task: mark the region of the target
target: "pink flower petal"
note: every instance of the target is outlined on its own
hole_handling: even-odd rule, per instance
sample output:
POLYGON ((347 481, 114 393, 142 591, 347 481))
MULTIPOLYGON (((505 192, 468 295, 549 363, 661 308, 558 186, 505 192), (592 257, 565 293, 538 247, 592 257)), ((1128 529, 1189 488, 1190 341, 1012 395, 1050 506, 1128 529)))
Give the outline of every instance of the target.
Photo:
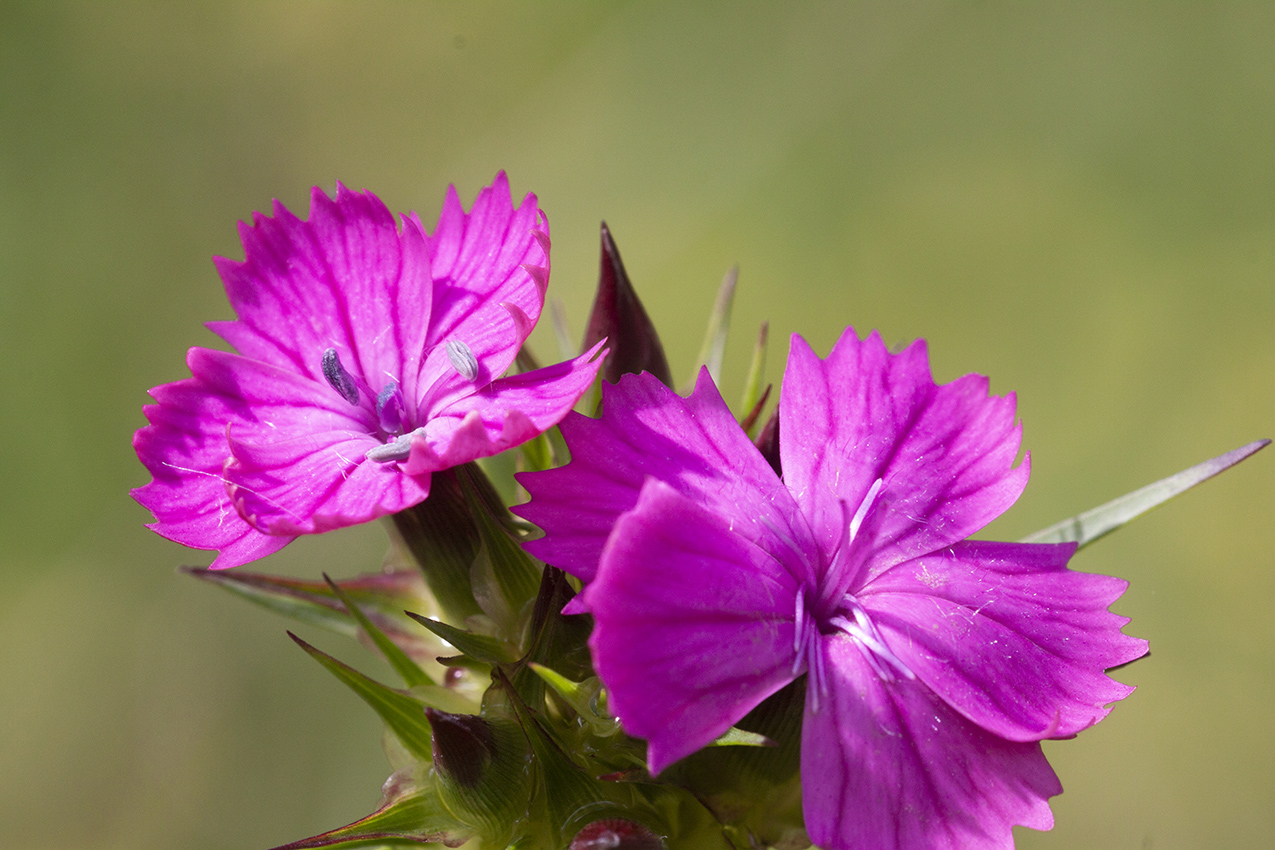
POLYGON ((360 523, 403 510, 424 500, 429 493, 429 476, 408 476, 390 464, 378 464, 363 457, 370 444, 366 437, 345 432, 318 432, 257 447, 239 443, 230 435, 234 457, 224 468, 227 490, 237 511, 253 526, 269 534, 290 535, 317 533, 360 523))
POLYGON ((1002 737, 1019 742, 1070 736, 1106 717, 1111 705, 1134 690, 1106 676, 1104 670, 1141 657, 1148 649, 1145 641, 1122 634, 1121 627, 1128 621, 1107 611, 1128 585, 1121 579, 1069 570, 1066 566, 1075 544, 1041 545, 968 541, 890 569, 857 596, 897 656, 937 694, 972 721, 1002 737))
MULTIPOLYGON (((502 171, 491 185, 481 190, 467 215, 453 186, 449 189, 437 226, 426 241, 435 284, 429 344, 434 348, 453 338, 469 346, 488 370, 492 380, 506 371, 542 312, 545 291, 523 266, 528 264, 543 269, 547 280, 549 265, 547 219, 539 209, 535 195, 529 194, 518 208, 513 207, 507 178, 502 171), (518 308, 529 321, 529 325, 511 318, 502 302, 518 308)), ((437 409, 457 397, 455 393, 433 393, 431 404, 437 409)), ((421 365, 422 383, 436 374, 432 363, 421 365)))
POLYGON ((903 679, 884 683, 851 638, 839 635, 823 639, 827 689, 818 712, 811 712, 810 684, 802 733, 802 786, 806 828, 812 842, 828 850, 1013 850, 1013 825, 1049 830, 1054 822, 1046 799, 1063 791, 1037 744, 1006 741, 967 721, 918 681, 903 679))
POLYGON ((793 679, 795 582, 780 563, 733 531, 721 518, 677 493, 672 487, 652 479, 643 487, 636 507, 619 519, 594 580, 584 591, 584 603, 597 620, 590 642, 595 668, 609 689, 608 705, 629 733, 649 740, 648 761, 652 774, 713 741, 768 696, 793 679))
POLYGON ((279 366, 323 383, 321 363, 324 350, 335 347, 346 369, 365 380, 374 394, 390 380, 398 382, 409 397, 414 397, 420 359, 426 348, 434 287, 424 233, 416 223, 405 222, 401 234, 390 211, 371 192, 353 192, 339 185, 335 202, 317 187, 312 193, 310 219, 303 222, 276 201, 273 219, 256 213, 253 227, 241 225, 240 234, 246 250, 244 263, 218 258, 216 262, 238 320, 208 325, 246 357, 279 366))
POLYGON ((523 443, 558 423, 591 385, 602 362, 600 344, 575 359, 502 379, 457 401, 431 418, 423 436, 413 440, 412 454, 404 468, 410 475, 447 468, 481 457, 490 456, 523 443))
POLYGON ((848 327, 826 360, 820 360, 805 341, 794 334, 781 392, 781 452, 784 480, 811 522, 820 550, 830 556, 846 536, 846 514, 854 514, 878 478, 883 482, 877 499, 888 515, 877 520, 871 542, 870 576, 900 561, 936 550, 968 537, 1012 505, 1026 485, 1029 463, 1013 466, 1020 442, 1014 396, 988 397, 988 380, 972 374, 944 386, 935 385, 930 375, 924 342, 918 341, 899 354, 891 355, 875 331, 863 341, 848 327))
POLYGON ((659 479, 708 508, 733 519, 734 530, 783 560, 795 575, 809 575, 814 545, 791 496, 739 426, 704 369, 691 396, 683 399, 648 373, 624 375, 618 384, 605 386, 601 417, 595 420, 572 413, 560 425, 572 452, 572 462, 561 468, 518 476, 533 498, 513 511, 553 533, 525 545, 534 555, 587 581, 593 578, 603 548, 617 516, 634 507, 647 476, 659 479))

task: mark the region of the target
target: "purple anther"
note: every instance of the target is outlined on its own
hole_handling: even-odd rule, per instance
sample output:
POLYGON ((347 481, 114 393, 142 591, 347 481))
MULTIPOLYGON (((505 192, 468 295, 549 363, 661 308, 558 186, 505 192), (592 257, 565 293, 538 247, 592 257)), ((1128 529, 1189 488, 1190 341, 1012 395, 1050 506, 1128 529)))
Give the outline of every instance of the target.
POLYGON ((377 396, 375 403, 375 407, 381 429, 389 434, 400 434, 404 429, 405 404, 399 386, 396 382, 391 381, 384 386, 377 396))
POLYGON ((335 348, 329 348, 324 351, 322 358, 322 370, 325 378, 331 387, 335 390, 348 402, 352 405, 359 405, 359 392, 353 377, 342 365, 337 352, 335 348))

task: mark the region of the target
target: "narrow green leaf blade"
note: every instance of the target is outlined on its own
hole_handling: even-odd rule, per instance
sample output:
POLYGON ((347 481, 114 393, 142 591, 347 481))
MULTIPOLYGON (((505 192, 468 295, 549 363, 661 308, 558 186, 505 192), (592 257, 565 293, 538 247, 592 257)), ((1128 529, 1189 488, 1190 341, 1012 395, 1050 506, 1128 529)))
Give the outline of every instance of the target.
POLYGON ((409 688, 436 683, 396 644, 391 640, 366 616, 355 602, 325 573, 323 577, 333 592, 359 624, 388 661, 400 675, 409 688))
MULTIPOLYGON (((181 567, 181 571, 195 578, 215 585, 275 612, 307 624, 320 626, 352 637, 357 635, 357 624, 326 583, 241 571, 216 571, 194 567, 181 567)), ((338 582, 343 590, 381 630, 393 639, 408 639, 415 630, 402 612, 404 608, 420 608, 429 595, 419 572, 397 571, 388 573, 364 575, 338 582)))
POLYGON ((408 750, 421 760, 429 763, 432 759, 431 734, 423 703, 414 698, 375 681, 314 647, 292 633, 288 632, 289 637, 372 707, 408 750))
POLYGON ((1270 443, 1269 438, 1256 441, 1167 477, 1102 505, 1024 537, 1020 542, 1031 543, 1055 543, 1076 542, 1082 547, 1115 530, 1139 516, 1246 459, 1270 443))
POLYGON ((477 661, 487 664, 509 663, 515 660, 514 654, 500 641, 496 638, 467 631, 436 620, 408 612, 411 617, 436 635, 449 643, 463 654, 477 661))
POLYGON ((457 846, 472 835, 472 831, 449 813, 435 790, 431 787, 406 794, 388 802, 372 814, 341 828, 275 848, 273 850, 308 850, 312 848, 348 848, 384 845, 419 845, 444 843, 448 846, 457 846))
POLYGON ((689 381, 692 387, 701 366, 707 366, 710 374, 715 383, 719 382, 729 330, 732 306, 739 270, 737 265, 731 267, 726 274, 719 289, 710 317, 704 340, 696 361, 695 372, 689 381))
POLYGON ((768 322, 763 322, 760 326, 745 383, 744 390, 739 409, 741 416, 752 418, 744 427, 750 438, 755 436, 753 430, 760 414, 759 403, 763 402, 763 389, 768 340, 768 322))

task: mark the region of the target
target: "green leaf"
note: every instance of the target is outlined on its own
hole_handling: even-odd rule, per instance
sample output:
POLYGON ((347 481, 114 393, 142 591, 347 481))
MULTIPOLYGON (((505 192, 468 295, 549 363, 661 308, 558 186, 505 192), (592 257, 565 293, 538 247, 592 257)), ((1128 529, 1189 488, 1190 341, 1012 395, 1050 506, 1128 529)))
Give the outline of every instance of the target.
POLYGON ((721 747, 726 746, 773 747, 777 746, 776 742, 764 735, 735 727, 731 727, 727 732, 712 742, 709 746, 721 747))
MULTIPOLYGON (((202 568, 182 567, 181 571, 195 578, 215 585, 275 612, 307 624, 320 626, 351 637, 357 637, 359 625, 327 583, 273 576, 242 571, 213 571, 202 568)), ((362 576, 337 582, 344 592, 384 634, 400 646, 407 646, 420 658, 437 654, 434 646, 418 646, 421 638, 418 631, 403 612, 405 608, 420 609, 429 605, 429 593, 418 571, 396 571, 362 576)))
POLYGON ((1102 505, 1024 537, 1020 542, 1029 543, 1056 543, 1075 542, 1082 547, 1119 528, 1130 521, 1246 459, 1270 443, 1269 438, 1253 442, 1139 489, 1102 505))
POLYGON ((494 637, 473 633, 430 618, 408 612, 411 617, 436 635, 449 643, 466 656, 485 664, 511 663, 515 657, 505 643, 494 637))
POLYGON ((347 848, 390 845, 418 845, 444 843, 449 846, 457 846, 472 836, 472 831, 449 813, 435 789, 431 786, 413 790, 386 802, 373 814, 338 829, 275 848, 273 850, 307 850, 311 848, 347 848))
POLYGON ((431 678, 372 622, 339 586, 328 576, 324 574, 324 579, 337 597, 356 620, 386 659, 402 677, 408 688, 435 684, 431 678))
POLYGON ((425 705, 415 698, 377 682, 312 646, 289 631, 289 637, 372 707, 410 752, 425 763, 432 760, 432 751, 430 727, 424 712, 425 705))
POLYGON ((763 322, 760 326, 746 379, 739 409, 742 416, 746 417, 743 427, 750 437, 754 436, 754 428, 759 418, 762 406, 769 393, 768 386, 763 390, 766 358, 768 342, 768 322, 763 322))
POLYGON ((729 329, 734 296, 739 270, 737 265, 728 270, 719 289, 710 317, 704 340, 696 362, 695 371, 690 380, 689 386, 693 387, 701 366, 706 366, 715 384, 719 382, 729 329))
POLYGON ((568 360, 574 358, 578 353, 572 341, 572 336, 568 325, 565 306, 561 299, 555 296, 549 299, 550 316, 561 360, 568 360))

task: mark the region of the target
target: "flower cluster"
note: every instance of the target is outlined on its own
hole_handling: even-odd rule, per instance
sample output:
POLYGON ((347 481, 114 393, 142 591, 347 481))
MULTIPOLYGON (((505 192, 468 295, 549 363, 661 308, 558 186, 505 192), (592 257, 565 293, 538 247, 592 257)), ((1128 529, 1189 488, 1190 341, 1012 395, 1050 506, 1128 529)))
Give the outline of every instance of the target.
MULTIPOLYGON (((1048 798, 1062 791, 1039 742, 1077 735, 1133 690, 1106 673, 1146 654, 1147 642, 1121 633, 1126 619, 1108 611, 1126 582, 1068 568, 1078 545, 1132 518, 1128 510, 1093 533, 1046 534, 1027 544, 970 539, 1017 500, 1029 478, 1013 396, 992 396, 982 375, 936 385, 921 341, 893 354, 875 332, 864 338, 848 327, 825 359, 794 334, 774 415, 754 440, 766 395, 735 416, 705 367, 687 397, 672 391, 668 363, 604 224, 601 282, 581 354, 541 369, 525 346, 545 302, 550 250, 547 221, 531 195, 515 208, 503 173, 465 210, 452 189, 431 235, 413 213, 398 220, 369 192, 314 190, 308 221, 280 206, 241 229, 245 260, 216 260, 237 319, 209 326, 236 350, 190 349, 190 378, 157 387, 134 445, 154 480, 133 493, 155 515, 155 531, 189 547, 218 550, 212 568, 238 566, 271 554, 295 538, 388 516, 395 544, 386 574, 320 583, 245 573, 192 572, 279 612, 365 638, 405 680, 400 688, 372 681, 300 639, 296 641, 382 715, 395 768, 376 813, 288 848, 434 843, 531 848, 751 847, 903 850, 1012 847, 1012 826, 1052 827, 1048 798), (528 500, 509 511, 476 460, 516 449, 528 500)), ((1249 445, 1193 473, 1195 484, 1265 445, 1249 445)))

